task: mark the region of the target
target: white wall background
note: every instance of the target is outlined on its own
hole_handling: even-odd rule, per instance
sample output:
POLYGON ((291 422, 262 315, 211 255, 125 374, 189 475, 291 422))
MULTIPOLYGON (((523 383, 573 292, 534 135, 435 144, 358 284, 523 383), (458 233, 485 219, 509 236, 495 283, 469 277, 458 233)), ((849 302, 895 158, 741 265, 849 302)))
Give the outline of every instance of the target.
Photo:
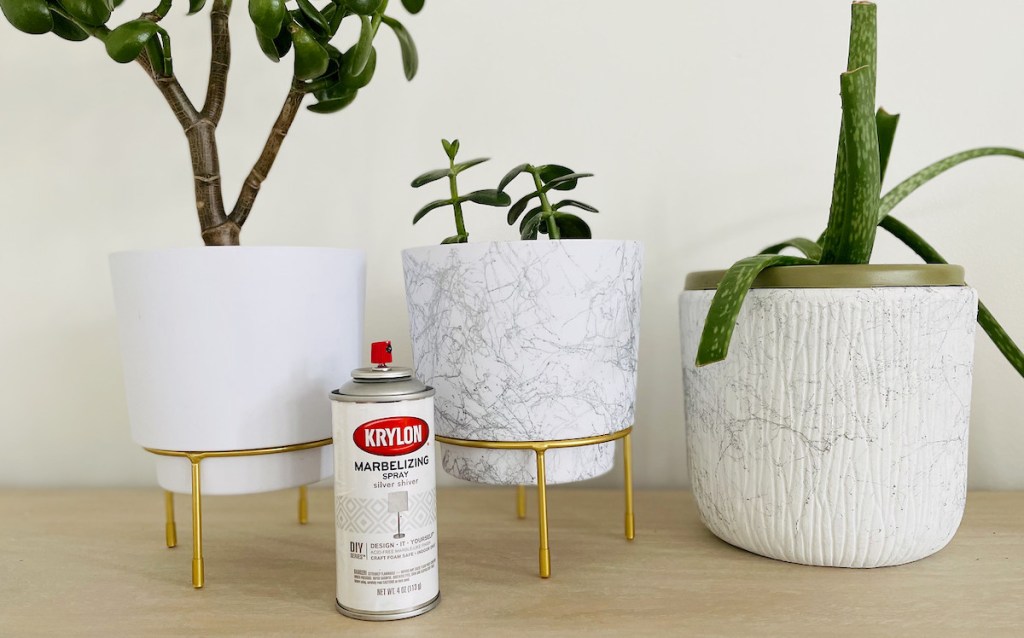
MULTIPOLYGON (((496 160, 466 174, 465 188, 493 187, 507 168, 522 162, 558 162, 598 174, 577 193, 603 210, 591 223, 599 237, 642 239, 647 247, 635 477, 641 486, 686 486, 676 302, 686 271, 724 266, 779 239, 819 233, 826 219, 840 110, 837 75, 844 68, 849 9, 846 0, 730 3, 706 1, 629 3, 590 0, 430 1, 424 13, 405 20, 421 48, 421 75, 410 85, 402 78, 397 49, 384 33, 376 80, 349 109, 332 117, 301 113, 243 234, 244 244, 362 246, 370 250, 367 338, 394 338, 399 360, 410 361, 399 249, 438 241, 451 232, 449 218, 435 213, 413 229, 412 212, 439 193, 410 190, 407 182, 420 171, 444 164, 439 138, 460 137, 466 157, 489 154, 496 160)), ((155 485, 151 459, 130 441, 106 262, 113 250, 198 245, 186 144, 157 91, 135 65, 115 65, 96 42, 76 44, 22 34, 0 23, 0 485, 155 485)), ((998 144, 1024 147, 1024 5, 1008 0, 972 3, 937 0, 926 3, 880 2, 879 104, 904 115, 889 169, 889 186, 930 161, 971 146, 998 144)), ((913 196, 898 211, 952 260, 968 266, 969 279, 1011 333, 1024 340, 1023 163, 999 157, 961 167, 913 196)), ((982 335, 978 341, 969 479, 974 488, 1024 488, 1024 383, 982 335)), ((269 63, 257 49, 243 1, 236 0, 230 96, 220 131, 222 168, 229 200, 258 153, 288 84, 289 67, 269 63)), ((205 17, 184 18, 178 5, 166 23, 174 38, 175 65, 184 86, 200 101, 205 85, 208 29, 205 17)), ((500 212, 480 207, 467 213, 472 240, 512 238, 500 212)), ((909 253, 886 240, 877 253, 877 262, 912 259, 909 253)), ((128 0, 124 20, 147 7, 128 0)), ((617 485, 617 473, 599 480, 617 485)))

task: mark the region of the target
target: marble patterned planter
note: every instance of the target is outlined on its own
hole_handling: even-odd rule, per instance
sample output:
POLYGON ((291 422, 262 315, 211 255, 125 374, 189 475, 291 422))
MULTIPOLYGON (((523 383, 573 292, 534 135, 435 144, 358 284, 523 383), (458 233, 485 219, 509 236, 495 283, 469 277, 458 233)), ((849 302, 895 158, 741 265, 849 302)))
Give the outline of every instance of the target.
MULTIPOLYGON (((122 355, 126 396, 133 440, 143 447, 182 451, 240 450, 290 445, 324 439, 333 435, 328 394, 361 362, 365 259, 363 251, 328 248, 248 247, 203 247, 112 254, 110 263, 122 355)), ((262 456, 208 459, 202 462, 203 494, 236 494, 269 491, 313 483, 333 474, 333 447, 328 447, 262 456)), ((186 458, 156 456, 157 480, 164 489, 181 493, 191 492, 191 465, 186 458)))
MULTIPOLYGON (((633 424, 636 387, 642 259, 640 242, 565 240, 486 243, 421 247, 402 252, 416 376, 434 388, 438 435, 464 439, 527 441, 577 438, 612 433, 633 424)), ((439 452, 444 470, 460 479, 493 484, 536 484, 536 463, 531 451, 482 450, 442 445, 439 452)), ((611 470, 613 463, 614 442, 595 446, 549 451, 546 455, 548 484, 584 480, 611 470)))
MULTIPOLYGON (((751 290, 738 320, 727 360, 697 369, 693 362, 713 290, 687 290, 679 298, 688 450, 693 491, 705 526, 724 541, 763 556, 809 565, 867 567, 902 564, 936 553, 952 539, 962 517, 966 494, 968 428, 977 297, 973 289, 960 285, 922 287, 762 288, 751 290)), ((900 273, 863 265, 898 283, 900 273)), ((962 281, 962 269, 947 266, 950 282, 962 281)), ((779 273, 775 284, 785 286, 786 273, 779 273)))

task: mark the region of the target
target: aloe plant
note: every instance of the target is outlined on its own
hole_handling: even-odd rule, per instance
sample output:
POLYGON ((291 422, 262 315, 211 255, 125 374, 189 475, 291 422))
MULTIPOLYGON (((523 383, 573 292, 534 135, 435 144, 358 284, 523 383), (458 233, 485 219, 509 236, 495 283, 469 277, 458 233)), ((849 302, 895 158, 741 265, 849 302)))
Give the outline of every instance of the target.
MULTIPOLYGON (((228 22, 233 0, 214 0, 209 14, 211 27, 211 55, 207 89, 204 104, 193 103, 175 76, 170 34, 159 24, 172 8, 172 0, 161 0, 153 10, 115 26, 109 26, 115 10, 123 0, 0 0, 0 9, 13 27, 30 34, 52 33, 61 38, 75 42, 94 38, 102 43, 111 59, 120 63, 137 62, 150 77, 170 107, 187 138, 193 170, 196 205, 203 241, 209 245, 238 245, 240 232, 305 97, 312 94, 317 101, 306 108, 317 113, 333 113, 347 107, 373 77, 376 64, 375 38, 382 23, 394 32, 400 46, 405 76, 410 80, 416 75, 419 55, 407 30, 399 21, 386 13, 388 0, 331 0, 318 8, 309 0, 296 0, 291 9, 285 0, 249 0, 248 8, 259 46, 274 63, 292 52, 294 73, 283 104, 258 159, 244 181, 234 206, 228 211, 223 198, 216 133, 224 108, 231 57, 231 35, 228 22), (359 23, 359 39, 343 53, 331 44, 344 20, 350 17, 359 23)), ((414 14, 423 8, 424 0, 401 0, 406 10, 414 14)), ((204 8, 207 0, 188 0, 188 14, 196 14, 204 8)))
MULTIPOLYGON (((832 198, 827 228, 817 241, 798 237, 767 247, 761 254, 740 260, 728 270, 719 284, 707 316, 696 358, 697 367, 725 359, 744 298, 759 273, 771 267, 822 264, 866 264, 870 259, 878 226, 895 235, 928 263, 945 263, 944 259, 914 231, 889 215, 895 206, 918 188, 940 174, 968 160, 989 156, 1009 156, 1024 159, 1024 152, 1013 148, 987 147, 974 149, 951 155, 919 171, 882 196, 881 189, 899 118, 883 109, 875 110, 875 90, 877 47, 876 6, 868 2, 853 2, 847 71, 840 76, 842 114, 832 198), (804 257, 777 254, 785 248, 797 249, 804 257)), ((979 304, 979 323, 1014 368, 1024 377, 1024 355, 983 304, 979 304)))
POLYGON ((421 208, 413 217, 413 225, 433 210, 449 206, 453 208, 456 234, 442 240, 442 244, 467 242, 468 238, 461 204, 468 201, 494 207, 510 206, 507 216, 508 225, 513 225, 522 217, 519 228, 521 240, 536 240, 539 234, 548 234, 551 239, 591 239, 591 231, 588 224, 578 216, 561 210, 570 207, 595 213, 599 209, 578 200, 565 199, 552 204, 548 193, 553 190, 567 191, 575 189, 580 179, 593 176, 589 173, 577 173, 567 167, 553 164, 541 165, 522 164, 512 169, 502 178, 497 189, 478 190, 465 195, 459 195, 457 177, 463 171, 484 162, 490 158, 479 158, 456 164, 455 158, 459 148, 459 141, 441 141, 449 160, 449 167, 428 171, 415 178, 410 185, 417 188, 445 177, 449 179, 450 197, 433 201, 421 208), (528 174, 532 177, 534 189, 512 204, 506 189, 519 174, 528 174), (527 212, 526 207, 536 198, 538 204, 527 212))

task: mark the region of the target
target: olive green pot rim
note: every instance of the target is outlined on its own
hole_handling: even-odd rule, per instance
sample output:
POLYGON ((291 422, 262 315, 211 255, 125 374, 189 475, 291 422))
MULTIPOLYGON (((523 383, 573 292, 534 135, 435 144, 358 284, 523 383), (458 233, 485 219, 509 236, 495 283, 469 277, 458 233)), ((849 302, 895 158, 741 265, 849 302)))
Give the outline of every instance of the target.
MULTIPOLYGON (((964 271, 962 266, 943 264, 921 265, 812 265, 782 266, 766 269, 755 280, 751 288, 817 288, 822 289, 855 288, 916 287, 965 286, 964 271)), ((687 275, 684 290, 715 290, 727 270, 693 272, 687 275)))

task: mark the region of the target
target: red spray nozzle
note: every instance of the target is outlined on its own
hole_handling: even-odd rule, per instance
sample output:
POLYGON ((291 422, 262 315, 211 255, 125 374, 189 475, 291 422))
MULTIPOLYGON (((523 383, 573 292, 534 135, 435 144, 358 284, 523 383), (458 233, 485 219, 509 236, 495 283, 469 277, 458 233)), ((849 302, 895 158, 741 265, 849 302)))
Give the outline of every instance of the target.
POLYGON ((390 340, 371 343, 371 352, 370 359, 372 364, 376 364, 379 367, 385 367, 392 362, 392 348, 390 340))

